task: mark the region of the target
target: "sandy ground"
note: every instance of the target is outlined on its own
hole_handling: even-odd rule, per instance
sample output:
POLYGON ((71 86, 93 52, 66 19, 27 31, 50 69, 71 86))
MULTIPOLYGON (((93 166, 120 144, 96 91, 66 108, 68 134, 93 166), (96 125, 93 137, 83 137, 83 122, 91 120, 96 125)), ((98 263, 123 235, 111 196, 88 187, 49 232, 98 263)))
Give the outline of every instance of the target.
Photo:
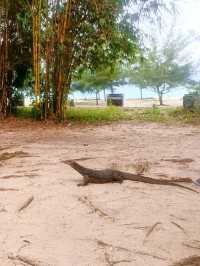
MULTIPOLYGON (((199 178, 200 170, 200 128, 191 126, 185 127, 172 127, 155 124, 137 124, 125 123, 95 127, 71 127, 26 125, 9 123, 1 125, 0 134, 0 153, 21 151, 29 153, 32 157, 22 158, 15 158, 1 162, 0 171, 0 266, 7 266, 33 265, 38 266, 96 266, 117 265, 124 266, 128 265, 141 266, 168 266, 181 258, 200 253, 200 232, 199 228, 200 212, 200 195, 180 188, 146 184, 128 181, 121 184, 90 185, 86 187, 77 187, 77 183, 81 180, 81 175, 61 161, 74 158, 89 157, 93 158, 80 163, 86 166, 99 169, 115 165, 124 170, 133 171, 136 160, 148 160, 150 166, 149 175, 156 178, 163 175, 167 178, 176 177, 190 177, 194 179, 199 178), (34 197, 33 201, 22 211, 18 211, 30 197, 34 197), (181 163, 180 159, 192 159, 181 163), (3 188, 17 190, 2 191, 3 188)), ((200 192, 200 187, 190 186, 200 192)))
MULTIPOLYGON (((157 99, 146 99, 142 100, 138 99, 127 99, 126 101, 125 99, 124 106, 127 107, 132 107, 141 108, 146 107, 148 108, 153 106, 154 105, 159 105, 159 103, 157 99)), ((183 98, 181 97, 168 97, 163 99, 165 100, 163 101, 166 107, 175 107, 182 106, 183 104, 183 98)))
MULTIPOLYGON (((133 108, 150 108, 154 105, 159 105, 159 103, 157 99, 156 98, 154 99, 142 99, 144 100, 136 99, 126 99, 124 102, 124 107, 133 108)), ((99 105, 97 106, 95 100, 76 100, 75 102, 75 106, 77 107, 105 107, 106 105, 105 101, 101 100, 100 102, 99 100, 99 105)), ((183 106, 183 98, 181 97, 167 97, 165 98, 164 99, 164 107, 176 107, 183 106)))

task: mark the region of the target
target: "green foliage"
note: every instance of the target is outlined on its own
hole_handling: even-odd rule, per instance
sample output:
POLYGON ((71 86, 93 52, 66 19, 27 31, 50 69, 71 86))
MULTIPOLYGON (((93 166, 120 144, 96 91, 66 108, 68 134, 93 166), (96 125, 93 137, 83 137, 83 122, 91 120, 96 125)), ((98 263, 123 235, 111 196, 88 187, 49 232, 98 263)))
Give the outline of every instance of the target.
POLYGON ((161 47, 156 46, 156 41, 154 44, 147 52, 146 58, 139 66, 135 66, 126 73, 129 78, 131 83, 135 84, 141 88, 150 89, 157 93, 159 98, 160 104, 161 106, 163 103, 163 94, 167 93, 171 90, 183 85, 186 86, 190 81, 192 67, 190 63, 179 62, 179 56, 185 47, 184 43, 176 40, 163 44, 165 46, 161 47))
POLYGON ((77 90, 84 93, 85 92, 98 92, 103 90, 110 89, 111 91, 115 89, 113 88, 121 85, 125 82, 123 78, 122 71, 120 68, 121 67, 117 67, 111 68, 112 67, 108 67, 104 69, 99 69, 95 71, 91 72, 92 71, 86 71, 82 74, 80 79, 76 80, 72 83, 72 91, 77 91, 77 90))
POLYGON ((4 91, 7 90, 4 94, 4 100, 0 99, 0 104, 9 102, 14 89, 20 89, 30 90, 30 86, 26 86, 27 82, 34 79, 34 77, 30 79, 30 68, 32 67, 33 49, 33 36, 37 36, 38 42, 35 47, 41 47, 41 55, 38 54, 39 59, 37 65, 41 64, 41 89, 36 89, 41 92, 40 98, 46 102, 46 107, 54 106, 53 111, 60 120, 63 116, 64 97, 69 93, 70 84, 73 79, 86 70, 97 74, 97 81, 88 81, 91 87, 97 88, 111 86, 116 79, 112 77, 98 76, 100 69, 110 67, 112 70, 117 63, 134 62, 139 52, 139 37, 137 23, 141 17, 155 17, 159 10, 163 7, 164 0, 79 0, 75 1, 65 0, 41 1, 41 9, 34 8, 34 1, 28 0, 4 0, 0 2, 0 50, 2 51, 1 46, 5 44, 5 39, 8 47, 4 47, 6 52, 4 57, 0 53, 0 61, 5 60, 5 69, 0 70, 4 75, 0 76, 0 85, 5 77, 8 82, 4 87, 4 91), (37 27, 33 27, 32 23, 38 11, 37 27))
POLYGON ((40 110, 39 110, 34 107, 17 107, 14 112, 13 114, 18 118, 23 118, 27 119, 40 120, 41 116, 41 114, 40 110))
POLYGON ((192 94, 195 94, 200 95, 200 82, 198 81, 193 81, 189 88, 192 94))

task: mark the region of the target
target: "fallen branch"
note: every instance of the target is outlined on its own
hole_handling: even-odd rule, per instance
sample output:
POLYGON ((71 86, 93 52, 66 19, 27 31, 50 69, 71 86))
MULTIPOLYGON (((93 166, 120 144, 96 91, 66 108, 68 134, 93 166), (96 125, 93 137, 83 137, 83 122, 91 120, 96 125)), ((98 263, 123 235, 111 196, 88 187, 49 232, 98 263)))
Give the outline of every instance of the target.
POLYGON ((190 248, 200 250, 200 246, 198 243, 198 246, 196 242, 195 244, 195 240, 193 243, 187 243, 183 242, 182 244, 187 247, 190 248))
POLYGON ((104 256, 105 254, 105 260, 108 266, 113 266, 120 263, 129 263, 134 261, 132 260, 125 259, 123 260, 115 260, 111 259, 111 258, 107 251, 105 250, 104 256))
POLYGON ((180 159, 170 158, 172 159, 162 159, 162 161, 165 161, 170 162, 183 164, 190 163, 194 162, 194 160, 190 158, 186 158, 180 159))
POLYGON ((4 176, 0 177, 0 179, 6 179, 4 180, 8 179, 19 178, 23 177, 19 175, 6 175, 8 176, 4 176))
POLYGON ((38 262, 38 261, 34 259, 30 259, 23 256, 17 255, 18 256, 8 255, 8 258, 11 260, 17 260, 28 265, 33 266, 41 266, 40 262, 38 262))
POLYGON ((20 253, 22 250, 23 249, 29 246, 31 243, 30 241, 24 241, 24 244, 22 246, 21 245, 17 251, 17 253, 20 253))
POLYGON ((16 157, 20 158, 31 157, 29 154, 22 151, 16 151, 18 152, 11 153, 7 153, 7 152, 0 155, 0 161, 3 161, 11 159, 16 157))
POLYGON ((34 197, 32 196, 29 198, 28 198, 18 210, 18 212, 20 212, 29 206, 34 199, 34 197))
POLYGON ((14 147, 10 146, 6 146, 4 147, 0 147, 0 151, 3 151, 14 147))
POLYGON ((19 189, 9 188, 0 188, 0 192, 14 191, 19 191, 19 189))
POLYGON ((103 247, 108 247, 119 250, 124 251, 130 253, 132 253, 145 256, 152 257, 152 258, 164 261, 168 259, 152 254, 151 254, 147 252, 143 251, 139 251, 131 249, 129 249, 119 246, 114 246, 111 244, 106 243, 100 240, 96 239, 97 244, 103 247))
POLYGON ((39 175, 35 174, 31 173, 32 174, 18 175, 9 175, 0 177, 0 179, 4 180, 16 178, 23 178, 28 177, 32 178, 37 176, 39 175))
POLYGON ((94 205, 88 198, 89 197, 83 196, 85 197, 81 197, 80 196, 79 201, 87 205, 92 211, 93 212, 98 214, 99 216, 109 218, 113 220, 114 222, 114 218, 110 216, 99 208, 94 205))
POLYGON ((142 251, 136 251, 135 254, 146 256, 151 257, 155 259, 162 260, 162 261, 166 261, 167 259, 156 255, 152 254, 142 251))
POLYGON ((111 244, 109 244, 97 239, 95 239, 95 240, 99 246, 113 248, 123 251, 125 251, 131 253, 132 251, 132 250, 119 246, 114 246, 111 244))
POLYGON ((176 181, 174 182, 185 183, 193 183, 193 180, 190 178, 180 178, 176 177, 178 178, 172 178, 171 181, 173 182, 176 181))
POLYGON ((178 183, 180 179, 176 180, 176 179, 171 180, 157 179, 156 179, 139 174, 134 174, 120 171, 111 169, 97 170, 92 169, 84 167, 73 160, 68 160, 66 163, 69 165, 83 176, 83 182, 77 185, 80 186, 85 186, 91 183, 97 184, 110 183, 121 183, 125 180, 135 181, 155 185, 162 185, 173 186, 183 188, 192 191, 196 193, 200 193, 199 192, 191 188, 178 184, 176 183, 178 183))
POLYGON ((108 266, 113 266, 120 263, 125 262, 131 262, 134 260, 126 260, 128 259, 120 260, 115 260, 111 259, 111 257, 109 253, 107 252, 106 248, 112 248, 109 250, 115 249, 122 250, 120 251, 125 251, 131 253, 131 251, 125 248, 124 248, 117 246, 117 247, 106 243, 100 240, 96 240, 98 245, 102 247, 103 247, 104 251, 105 260, 108 266))

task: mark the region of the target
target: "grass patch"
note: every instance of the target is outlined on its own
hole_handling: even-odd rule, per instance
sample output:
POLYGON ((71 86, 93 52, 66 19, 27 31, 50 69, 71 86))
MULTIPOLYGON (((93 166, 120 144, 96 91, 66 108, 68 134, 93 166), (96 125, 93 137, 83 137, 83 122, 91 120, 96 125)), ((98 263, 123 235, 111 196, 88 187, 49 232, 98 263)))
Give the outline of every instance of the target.
POLYGON ((39 120, 41 116, 40 111, 41 110, 38 110, 34 107, 17 107, 14 112, 14 115, 19 118, 25 118, 25 119, 27 118, 32 119, 39 120))
POLYGON ((200 124, 200 111, 199 109, 187 110, 183 108, 180 107, 175 109, 170 109, 168 110, 168 114, 170 119, 173 120, 186 124, 200 124))
MULTIPOLYGON (((145 122, 168 123, 193 124, 200 125, 200 110, 186 110, 183 108, 152 108, 130 109, 125 109, 111 106, 106 108, 69 108, 65 114, 65 118, 67 121, 90 124, 92 123, 95 124, 127 120, 125 121, 145 122)), ((40 119, 40 114, 35 108, 29 107, 21 107, 16 109, 15 116, 21 118, 29 118, 37 120, 40 119)))
POLYGON ((72 121, 76 122, 93 123, 109 122, 130 119, 130 115, 121 108, 113 107, 108 107, 106 108, 71 108, 67 110, 66 115, 66 119, 72 121))
POLYGON ((168 118, 166 110, 164 110, 157 108, 147 108, 143 109, 134 109, 127 111, 129 113, 129 117, 131 120, 145 122, 156 122, 163 123, 168 121, 168 118))
POLYGON ((129 115, 131 119, 132 120, 140 122, 149 122, 164 123, 168 123, 175 124, 173 123, 188 124, 196 124, 196 125, 200 124, 200 110, 187 110, 181 107, 177 107, 179 108, 163 108, 165 109, 159 108, 152 108, 136 110, 136 109, 129 111, 129 115))

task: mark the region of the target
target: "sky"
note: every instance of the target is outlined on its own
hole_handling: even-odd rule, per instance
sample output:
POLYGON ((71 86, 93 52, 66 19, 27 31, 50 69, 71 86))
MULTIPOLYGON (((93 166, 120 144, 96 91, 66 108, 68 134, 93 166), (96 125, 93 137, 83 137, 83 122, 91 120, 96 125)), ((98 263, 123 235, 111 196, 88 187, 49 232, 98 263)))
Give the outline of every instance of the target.
POLYGON ((186 34, 187 32, 191 32, 192 34, 197 36, 197 40, 191 47, 191 55, 197 62, 200 61, 200 11, 200 0, 179 0, 178 8, 179 10, 177 18, 177 28, 180 28, 181 31, 186 34))
MULTIPOLYGON (((177 32, 184 34, 191 33, 192 36, 199 36, 198 40, 191 44, 189 48, 189 56, 193 60, 200 65, 200 0, 173 0, 177 5, 177 11, 175 27, 177 32)), ((132 85, 127 86, 123 86, 118 88, 116 92, 120 93, 124 93, 125 98, 140 98, 140 91, 132 85)), ((181 97, 188 91, 184 90, 171 91, 168 95, 170 97, 181 97)), ((171 26, 174 22, 174 16, 167 16, 166 21, 166 28, 172 27, 171 26)), ((149 90, 144 92, 144 97, 155 97, 157 96, 149 90)), ((79 92, 74 96, 79 97, 84 97, 79 92)), ((89 94, 85 96, 90 96, 89 94)))
POLYGON ((190 30, 200 34, 200 0, 179 0, 180 3, 178 5, 179 8, 178 23, 180 26, 180 28, 184 29, 189 31, 190 30))

